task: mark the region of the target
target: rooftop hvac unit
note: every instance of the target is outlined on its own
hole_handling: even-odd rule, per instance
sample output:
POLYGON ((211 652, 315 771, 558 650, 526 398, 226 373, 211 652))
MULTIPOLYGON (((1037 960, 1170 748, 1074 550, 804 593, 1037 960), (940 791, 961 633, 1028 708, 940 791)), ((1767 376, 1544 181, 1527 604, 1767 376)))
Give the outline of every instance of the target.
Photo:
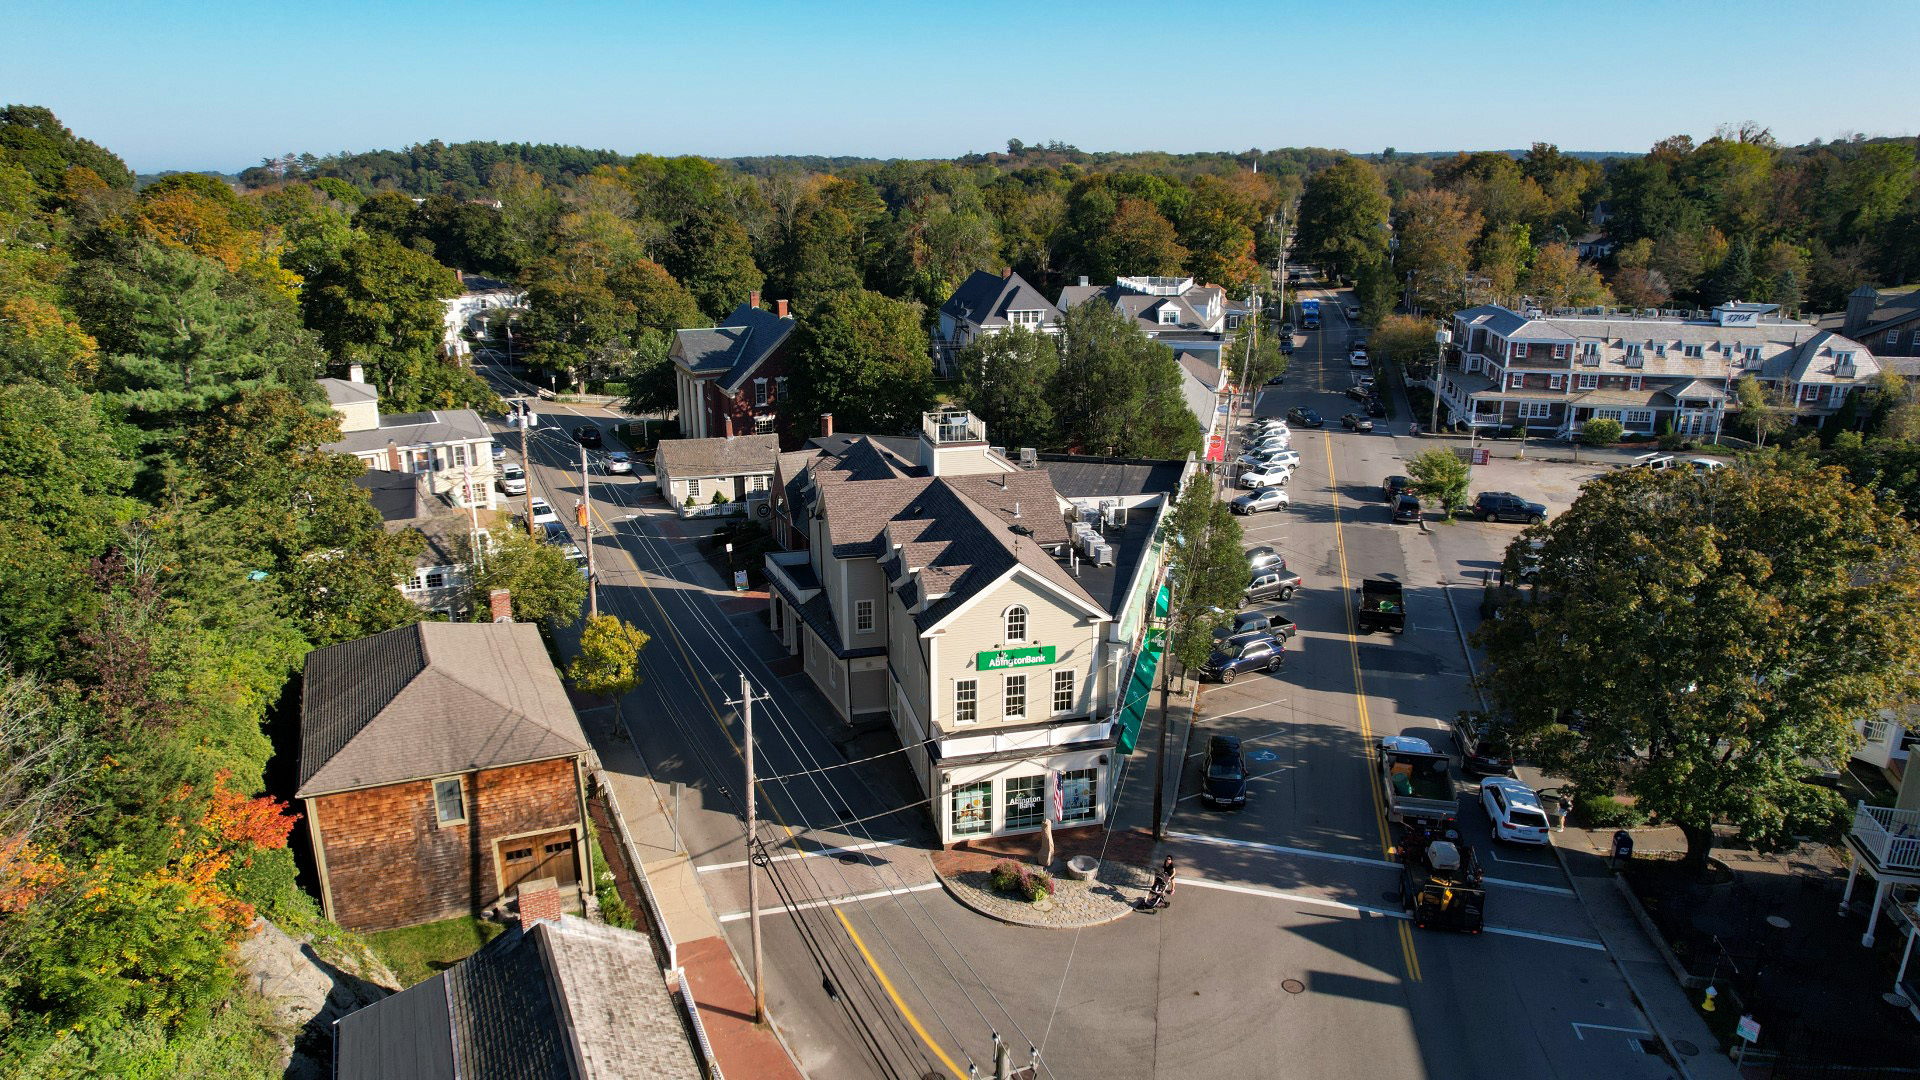
POLYGON ((1037 467, 1037 449, 1030 447, 1026 447, 1019 450, 1019 463, 1022 468, 1032 469, 1037 467))
POLYGON ((1115 561, 1114 549, 1111 545, 1101 544, 1095 547, 1090 554, 1097 565, 1113 565, 1115 561))
POLYGON ((1105 508, 1103 515, 1105 522, 1109 527, 1124 527, 1127 522, 1127 508, 1118 504, 1105 508))
POLYGON ((1078 522, 1091 526, 1099 522, 1101 515, 1098 507, 1075 504, 1075 509, 1078 522))
POLYGON ((1080 537, 1080 546, 1083 556, 1090 557, 1095 557, 1097 552, 1104 548, 1110 550, 1098 534, 1087 534, 1080 537))

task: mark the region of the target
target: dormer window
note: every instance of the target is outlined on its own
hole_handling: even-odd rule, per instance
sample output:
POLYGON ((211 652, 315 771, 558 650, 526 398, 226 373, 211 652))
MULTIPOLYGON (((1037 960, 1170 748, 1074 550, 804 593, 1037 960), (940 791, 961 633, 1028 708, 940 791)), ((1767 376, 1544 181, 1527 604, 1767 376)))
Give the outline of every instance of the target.
POLYGON ((1179 319, 1178 309, 1169 303, 1159 310, 1159 325, 1167 326, 1178 325, 1179 319))
POLYGON ((1835 375, 1841 377, 1850 377, 1854 375, 1854 354, 1850 351, 1835 353, 1835 375))
POLYGON ((1704 346, 1696 344, 1683 345, 1683 357, 1691 359, 1698 359, 1703 358, 1704 352, 1704 346))
POLYGON ((1022 642, 1027 640, 1028 612, 1024 606, 1013 606, 1004 613, 1004 637, 1007 642, 1022 642))
POLYGON ((1663 343, 1654 345, 1655 356, 1661 358, 1666 357, 1667 346, 1663 343))
POLYGON ((1007 316, 1009 324, 1013 326, 1029 328, 1037 328, 1041 323, 1041 310, 1016 310, 1009 311, 1007 316))
POLYGON ((1748 346, 1743 348, 1742 353, 1746 366, 1757 366, 1761 363, 1762 349, 1757 346, 1748 346))

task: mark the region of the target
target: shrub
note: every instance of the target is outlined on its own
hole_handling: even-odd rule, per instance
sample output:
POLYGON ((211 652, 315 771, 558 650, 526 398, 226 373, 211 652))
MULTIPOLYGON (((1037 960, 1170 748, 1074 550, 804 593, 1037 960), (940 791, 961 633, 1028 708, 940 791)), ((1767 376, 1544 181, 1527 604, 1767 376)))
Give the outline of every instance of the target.
POLYGON ((995 866, 991 872, 990 883, 995 890, 1001 892, 1015 892, 1022 884, 1023 872, 1015 863, 1003 861, 995 866))
POLYGON ((1028 900, 1035 903, 1054 895, 1054 882, 1046 872, 1041 870, 1033 870, 1026 873, 1023 880, 1023 889, 1028 900))
POLYGON ((728 503, 730 500, 724 492, 720 491, 715 491, 710 502, 713 505, 722 505, 728 503))
POLYGON ((1620 422, 1612 418, 1596 417, 1585 422, 1581 429, 1581 441, 1589 446, 1605 446, 1620 441, 1624 433, 1624 429, 1620 422))
POLYGON ((1614 797, 1602 795, 1576 794, 1575 799, 1574 814, 1590 827, 1599 829, 1632 827, 1646 824, 1647 815, 1635 805, 1624 803, 1614 797))

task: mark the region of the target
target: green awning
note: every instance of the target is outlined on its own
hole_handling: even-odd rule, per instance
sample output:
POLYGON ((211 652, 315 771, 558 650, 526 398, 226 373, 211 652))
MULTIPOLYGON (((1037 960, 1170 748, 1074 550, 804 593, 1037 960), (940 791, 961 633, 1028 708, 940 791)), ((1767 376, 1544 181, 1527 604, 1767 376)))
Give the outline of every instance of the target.
POLYGON ((1131 753, 1138 740, 1149 704, 1160 654, 1156 643, 1140 652, 1127 685, 1118 736, 1118 749, 1123 754, 1131 753))
POLYGON ((1157 592, 1154 604, 1154 617, 1163 619, 1168 616, 1170 609, 1170 588, 1164 584, 1157 592))

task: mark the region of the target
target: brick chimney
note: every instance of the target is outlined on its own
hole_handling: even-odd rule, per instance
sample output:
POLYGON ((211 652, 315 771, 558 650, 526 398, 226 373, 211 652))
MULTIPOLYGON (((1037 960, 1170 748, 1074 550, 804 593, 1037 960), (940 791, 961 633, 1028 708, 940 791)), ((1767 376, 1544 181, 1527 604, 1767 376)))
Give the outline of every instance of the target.
POLYGON ((403 471, 403 465, 401 453, 397 443, 390 441, 387 448, 387 452, 390 471, 403 471))
POLYGON ((784 319, 789 317, 789 301, 786 299, 775 300, 777 316, 784 319))
POLYGON ((348 368, 348 381, 355 383, 365 384, 364 369, 360 363, 351 363, 348 368))
POLYGON ((750 307, 757 309, 760 307, 761 295, 760 289, 750 291, 748 303, 750 307))
POLYGON ((563 913, 562 906, 562 895, 556 879, 548 877, 521 882, 516 891, 516 911, 523 931, 530 929, 532 925, 541 920, 558 921, 563 913))
POLYGON ((1010 265, 1003 270, 1003 279, 1010 279, 1013 272, 1010 265))
POLYGON ((833 436, 833 414, 829 412, 820 414, 820 434, 823 438, 833 436))
POLYGON ((510 589, 492 589, 489 594, 490 611, 494 622, 513 622, 510 598, 510 589))

